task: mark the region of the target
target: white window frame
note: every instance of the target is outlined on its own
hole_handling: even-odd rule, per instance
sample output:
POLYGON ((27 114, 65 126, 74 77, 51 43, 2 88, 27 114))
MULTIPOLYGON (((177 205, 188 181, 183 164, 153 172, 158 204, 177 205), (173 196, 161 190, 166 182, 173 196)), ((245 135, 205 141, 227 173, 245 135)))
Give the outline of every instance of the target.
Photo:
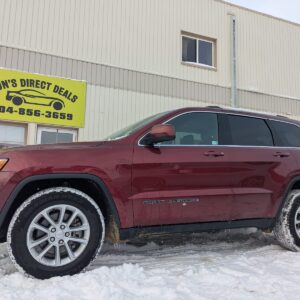
POLYGON ((207 38, 198 36, 191 34, 190 35, 186 33, 181 33, 181 60, 182 64, 197 66, 203 67, 206 68, 216 70, 216 39, 207 38), (197 62, 193 62, 185 61, 182 60, 183 39, 184 37, 187 38, 191 39, 196 40, 196 58, 197 62), (202 41, 207 42, 212 44, 212 65, 203 64, 199 62, 199 41, 202 41))
POLYGON ((73 141, 71 142, 76 142, 77 140, 78 134, 78 130, 76 129, 70 129, 54 127, 49 127, 39 126, 37 130, 37 144, 41 144, 41 142, 42 132, 44 131, 58 133, 68 133, 73 135, 73 141))

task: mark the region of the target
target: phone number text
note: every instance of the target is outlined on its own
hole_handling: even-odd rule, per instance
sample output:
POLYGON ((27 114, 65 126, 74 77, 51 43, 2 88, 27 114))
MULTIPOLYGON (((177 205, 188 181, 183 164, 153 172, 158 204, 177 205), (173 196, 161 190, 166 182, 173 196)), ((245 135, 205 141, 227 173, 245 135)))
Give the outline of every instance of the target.
POLYGON ((73 120, 73 114, 67 113, 58 112, 54 112, 48 111, 42 112, 39 110, 35 109, 31 109, 19 108, 17 109, 12 107, 0 106, 0 115, 1 113, 12 114, 17 114, 23 116, 43 117, 48 118, 54 119, 69 120, 73 120))

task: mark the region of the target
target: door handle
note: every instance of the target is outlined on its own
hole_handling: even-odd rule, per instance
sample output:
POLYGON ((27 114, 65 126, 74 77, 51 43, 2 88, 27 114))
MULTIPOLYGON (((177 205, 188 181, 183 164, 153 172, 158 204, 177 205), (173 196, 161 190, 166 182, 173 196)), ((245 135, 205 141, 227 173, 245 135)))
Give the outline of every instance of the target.
POLYGON ((286 152, 275 152, 277 153, 273 154, 274 157, 285 158, 286 157, 290 157, 290 153, 286 152))
POLYGON ((211 157, 222 157, 226 155, 222 152, 221 152, 208 151, 204 153, 204 156, 211 157))

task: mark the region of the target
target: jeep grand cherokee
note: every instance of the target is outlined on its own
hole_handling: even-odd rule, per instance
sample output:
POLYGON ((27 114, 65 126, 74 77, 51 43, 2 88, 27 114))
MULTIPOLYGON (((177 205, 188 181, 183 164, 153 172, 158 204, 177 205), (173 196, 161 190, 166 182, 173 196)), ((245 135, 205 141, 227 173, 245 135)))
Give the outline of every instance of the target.
POLYGON ((47 278, 77 273, 86 268, 100 250, 104 240, 109 239, 116 242, 160 234, 171 234, 177 232, 194 232, 230 228, 253 227, 273 230, 280 243, 286 248, 295 251, 300 251, 300 123, 284 117, 211 107, 201 108, 186 108, 153 116, 117 132, 101 142, 93 142, 16 148, 0 152, 0 236, 2 241, 7 241, 9 254, 19 270, 38 278, 47 278))

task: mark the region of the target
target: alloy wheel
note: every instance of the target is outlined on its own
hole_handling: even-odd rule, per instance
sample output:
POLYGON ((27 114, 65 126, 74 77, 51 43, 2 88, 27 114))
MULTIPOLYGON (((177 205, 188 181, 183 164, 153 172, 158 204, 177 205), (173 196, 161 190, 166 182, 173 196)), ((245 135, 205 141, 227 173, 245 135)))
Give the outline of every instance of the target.
POLYGON ((80 209, 70 205, 56 205, 47 208, 38 213, 36 217, 32 221, 29 226, 27 233, 27 247, 30 253, 35 260, 44 265, 58 267, 68 264, 76 260, 85 249, 89 241, 90 233, 90 226, 86 216, 80 209))

